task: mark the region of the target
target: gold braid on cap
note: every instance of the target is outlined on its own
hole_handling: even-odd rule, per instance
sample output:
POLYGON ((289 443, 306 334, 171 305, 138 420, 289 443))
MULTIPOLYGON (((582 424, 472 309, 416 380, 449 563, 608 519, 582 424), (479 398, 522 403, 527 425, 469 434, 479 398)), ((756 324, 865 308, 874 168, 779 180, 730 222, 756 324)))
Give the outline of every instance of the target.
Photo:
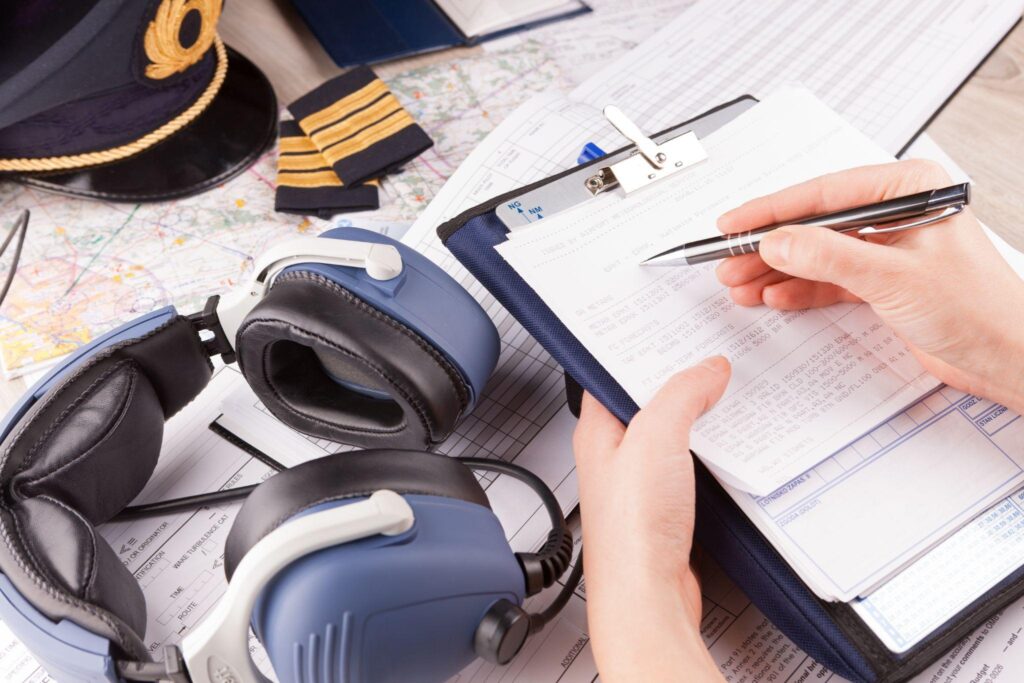
POLYGON ((216 28, 222 8, 222 0, 163 0, 145 33, 144 42, 145 52, 150 61, 145 70, 145 76, 155 80, 160 80, 186 70, 201 59, 216 38, 216 28), (189 47, 182 46, 180 36, 181 28, 188 14, 194 11, 200 15, 199 34, 189 47))
POLYGON ((215 50, 217 62, 213 76, 203 92, 188 108, 153 131, 130 143, 105 150, 72 155, 41 158, 28 158, 0 159, 0 172, 36 172, 70 170, 118 161, 142 152, 171 136, 189 124, 205 110, 218 93, 226 77, 228 66, 226 47, 215 31, 216 22, 219 17, 221 0, 164 0, 150 24, 145 37, 145 50, 151 62, 146 68, 146 75, 155 79, 164 78, 187 68, 201 59, 211 42, 215 50), (179 29, 186 14, 193 10, 200 11, 202 22, 199 38, 188 48, 180 46, 179 29), (205 47, 199 52, 195 49, 206 40, 205 47), (167 41, 172 39, 175 47, 169 48, 167 41), (154 52, 149 48, 152 41, 154 52))

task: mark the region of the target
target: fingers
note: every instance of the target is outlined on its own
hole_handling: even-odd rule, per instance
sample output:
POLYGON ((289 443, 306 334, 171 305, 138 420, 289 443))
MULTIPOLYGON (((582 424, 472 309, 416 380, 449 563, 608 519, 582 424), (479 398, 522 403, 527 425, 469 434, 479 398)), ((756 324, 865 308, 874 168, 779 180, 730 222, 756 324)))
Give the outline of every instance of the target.
POLYGON ((754 199, 721 216, 718 221, 718 228, 725 233, 739 232, 767 225, 779 224, 935 188, 950 181, 948 174, 935 162, 920 160, 908 160, 894 163, 856 168, 819 177, 769 195, 754 199))
POLYGON ((827 306, 837 303, 856 303, 862 300, 841 287, 830 283, 809 281, 797 279, 791 279, 766 287, 761 293, 761 301, 771 308, 778 310, 800 310, 827 306))
POLYGON ((736 287, 747 283, 771 271, 771 267, 764 263, 759 254, 746 254, 741 256, 731 257, 724 260, 716 267, 716 274, 720 282, 727 287, 736 287))
POLYGON ((627 431, 625 439, 639 443, 643 452, 660 453, 676 452, 688 449, 689 433, 693 422, 717 402, 725 392, 731 373, 729 362, 724 357, 716 356, 705 360, 699 364, 675 374, 634 418, 627 431))
MULTIPOLYGON (((901 251, 878 244, 874 244, 824 228, 811 226, 786 226, 772 232, 761 241, 760 256, 770 267, 798 278, 835 285, 866 301, 874 301, 884 295, 893 279, 891 275, 904 268, 901 251)), ((815 293, 819 296, 830 290, 824 289, 815 293)))
POLYGON ((763 299, 763 293, 767 288, 792 279, 788 274, 769 269, 766 273, 744 284, 731 288, 730 294, 734 302, 741 306, 755 306, 766 303, 763 299))
POLYGON ((589 463, 596 459, 600 459, 606 454, 613 452, 619 445, 627 429, 618 419, 590 394, 586 392, 583 395, 580 417, 573 436, 573 446, 578 468, 586 469, 589 463))

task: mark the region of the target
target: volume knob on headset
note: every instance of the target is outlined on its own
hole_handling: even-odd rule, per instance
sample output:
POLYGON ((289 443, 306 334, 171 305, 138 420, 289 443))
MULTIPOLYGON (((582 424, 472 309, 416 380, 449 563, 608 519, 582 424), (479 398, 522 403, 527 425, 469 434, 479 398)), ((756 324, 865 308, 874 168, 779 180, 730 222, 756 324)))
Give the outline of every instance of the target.
POLYGON ((474 648, 477 655, 485 660, 501 665, 509 663, 521 649, 530 633, 530 616, 523 608, 503 599, 494 603, 484 616, 477 628, 474 639, 474 648))

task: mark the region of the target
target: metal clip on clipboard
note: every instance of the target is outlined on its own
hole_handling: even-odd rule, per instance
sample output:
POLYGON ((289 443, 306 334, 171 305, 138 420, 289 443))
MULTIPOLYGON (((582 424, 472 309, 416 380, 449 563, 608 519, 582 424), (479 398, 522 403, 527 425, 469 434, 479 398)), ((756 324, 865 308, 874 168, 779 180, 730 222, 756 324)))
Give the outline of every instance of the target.
MULTIPOLYGON (((618 187, 623 178, 628 178, 628 189, 645 186, 661 178, 694 165, 708 156, 698 139, 710 134, 755 105, 757 101, 752 97, 744 96, 715 108, 677 126, 649 137, 644 135, 635 125, 628 123, 624 135, 635 143, 639 138, 643 138, 643 146, 651 153, 655 163, 651 164, 635 144, 606 155, 603 161, 566 171, 553 178, 536 183, 522 190, 519 194, 504 198, 494 209, 497 217, 511 233, 593 199, 598 194, 618 187), (658 152, 665 155, 665 161, 658 160, 658 152), (596 188, 595 176, 599 177, 601 186, 596 188), (628 166, 622 165, 632 159, 628 166)), ((619 111, 619 121, 629 121, 619 111)))
POLYGON ((603 110, 604 116, 619 132, 636 145, 636 151, 625 159, 602 168, 595 174, 588 177, 584 186, 594 195, 620 186, 626 194, 705 160, 708 155, 695 132, 690 131, 657 144, 650 138, 616 106, 608 105, 603 110))

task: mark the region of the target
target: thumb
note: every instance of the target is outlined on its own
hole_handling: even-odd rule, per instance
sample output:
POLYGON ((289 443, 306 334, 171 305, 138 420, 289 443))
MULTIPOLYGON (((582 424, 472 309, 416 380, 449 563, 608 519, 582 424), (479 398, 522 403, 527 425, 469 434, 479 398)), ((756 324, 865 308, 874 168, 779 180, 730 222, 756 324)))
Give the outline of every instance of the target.
POLYGON ((877 300, 885 275, 901 268, 897 263, 898 251, 881 244, 874 244, 823 227, 794 225, 781 228, 765 236, 760 243, 760 255, 766 264, 779 271, 802 279, 831 283, 842 287, 865 301, 877 300))
POLYGON ((722 356, 710 358, 671 377, 630 423, 625 439, 643 442, 644 447, 659 452, 674 452, 688 448, 690 430, 694 421, 715 404, 725 392, 731 373, 729 362, 722 356))

